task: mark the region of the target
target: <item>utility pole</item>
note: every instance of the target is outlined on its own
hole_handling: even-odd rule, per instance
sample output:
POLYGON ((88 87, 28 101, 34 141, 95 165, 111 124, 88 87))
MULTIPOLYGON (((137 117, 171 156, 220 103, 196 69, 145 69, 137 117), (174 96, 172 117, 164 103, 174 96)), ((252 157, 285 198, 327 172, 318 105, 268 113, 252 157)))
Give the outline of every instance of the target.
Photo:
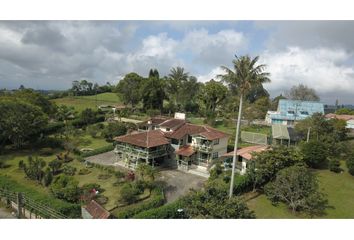
POLYGON ((17 218, 21 219, 22 217, 22 209, 23 201, 22 203, 23 198, 22 197, 22 193, 18 192, 20 193, 17 193, 17 218))

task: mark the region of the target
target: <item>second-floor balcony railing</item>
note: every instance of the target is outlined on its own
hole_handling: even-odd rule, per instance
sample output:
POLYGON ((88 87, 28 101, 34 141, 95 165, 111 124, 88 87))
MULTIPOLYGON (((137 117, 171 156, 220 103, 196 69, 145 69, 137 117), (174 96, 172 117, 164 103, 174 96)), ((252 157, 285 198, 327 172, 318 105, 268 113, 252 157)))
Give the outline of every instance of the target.
POLYGON ((145 149, 141 149, 135 148, 132 146, 120 144, 117 144, 115 148, 114 152, 119 153, 119 152, 136 155, 137 156, 145 158, 148 157, 158 157, 166 155, 168 153, 166 148, 162 148, 154 150, 145 149))
POLYGON ((194 148, 199 151, 206 152, 211 152, 213 148, 212 145, 206 144, 196 144, 198 145, 194 145, 194 148))

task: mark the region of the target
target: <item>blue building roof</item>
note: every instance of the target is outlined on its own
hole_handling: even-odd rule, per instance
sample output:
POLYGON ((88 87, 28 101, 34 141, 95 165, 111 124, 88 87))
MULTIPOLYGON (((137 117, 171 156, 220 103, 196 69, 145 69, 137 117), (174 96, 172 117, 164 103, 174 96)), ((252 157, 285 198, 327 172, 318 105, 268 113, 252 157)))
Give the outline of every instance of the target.
POLYGON ((288 120, 302 120, 314 114, 315 113, 320 113, 324 114, 324 106, 321 102, 305 101, 293 100, 281 99, 278 104, 278 108, 276 113, 271 113, 270 115, 271 119, 288 120))

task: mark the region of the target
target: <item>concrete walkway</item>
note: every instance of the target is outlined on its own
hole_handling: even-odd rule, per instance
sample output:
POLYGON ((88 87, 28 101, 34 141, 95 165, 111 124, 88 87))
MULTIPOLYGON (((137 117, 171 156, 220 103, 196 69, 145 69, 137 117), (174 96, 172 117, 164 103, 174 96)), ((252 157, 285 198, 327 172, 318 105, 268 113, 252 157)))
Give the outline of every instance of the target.
POLYGON ((0 219, 16 219, 16 216, 15 216, 11 214, 11 210, 4 208, 1 207, 0 210, 0 219))

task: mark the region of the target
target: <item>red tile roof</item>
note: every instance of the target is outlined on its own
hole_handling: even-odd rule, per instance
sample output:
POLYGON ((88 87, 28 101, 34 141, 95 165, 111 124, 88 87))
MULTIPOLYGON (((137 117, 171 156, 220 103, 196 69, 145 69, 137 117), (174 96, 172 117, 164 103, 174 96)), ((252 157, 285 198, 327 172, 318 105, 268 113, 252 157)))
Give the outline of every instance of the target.
POLYGON ((188 157, 194 154, 195 152, 192 146, 184 146, 182 147, 177 150, 176 151, 175 153, 179 155, 186 156, 188 157))
POLYGON ((107 219, 110 215, 110 213, 95 201, 94 200, 90 200, 92 201, 87 205, 84 207, 87 211, 92 217, 94 219, 107 219))
MULTIPOLYGON (((257 145, 253 146, 245 147, 237 150, 237 155, 242 157, 248 160, 251 160, 252 158, 252 154, 255 152, 260 152, 264 151, 268 149, 268 146, 260 145, 257 145)), ((234 151, 230 152, 229 152, 221 156, 225 157, 228 157, 233 156, 234 152, 234 151)))
POLYGON ((330 113, 331 114, 326 114, 325 117, 328 118, 334 118, 347 121, 350 120, 354 119, 354 115, 341 115, 330 113))
POLYGON ((228 134, 210 127, 208 126, 201 126, 188 123, 187 123, 175 131, 169 136, 167 137, 175 139, 180 139, 184 137, 186 135, 196 135, 198 134, 208 139, 209 140, 213 140, 223 138, 228 136, 228 134))
POLYGON ((148 148, 162 145, 169 144, 168 140, 160 130, 153 130, 151 131, 143 132, 125 135, 114 138, 115 141, 127 143, 137 146, 148 148))
POLYGON ((186 123, 186 121, 182 119, 178 119, 172 118, 173 119, 169 119, 165 121, 158 125, 161 127, 173 129, 179 128, 181 126, 186 123))

